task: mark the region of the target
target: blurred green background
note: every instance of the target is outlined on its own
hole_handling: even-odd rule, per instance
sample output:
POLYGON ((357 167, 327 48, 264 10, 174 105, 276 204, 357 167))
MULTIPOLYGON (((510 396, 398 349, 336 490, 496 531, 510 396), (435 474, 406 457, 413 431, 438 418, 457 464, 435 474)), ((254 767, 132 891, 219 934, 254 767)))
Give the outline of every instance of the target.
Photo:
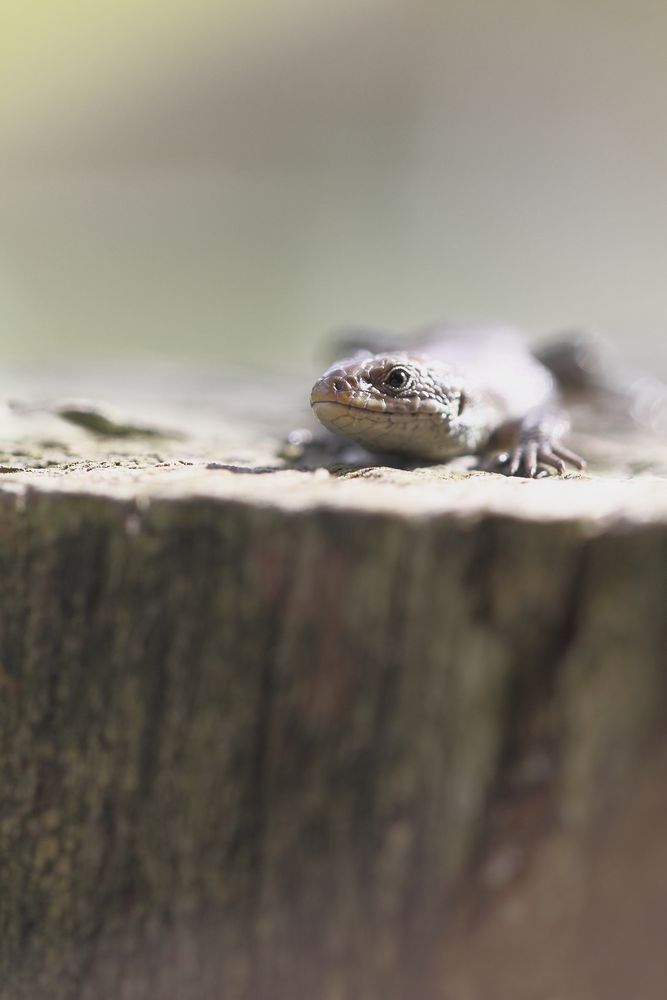
POLYGON ((277 366, 307 366, 315 344, 330 328, 357 322, 400 330, 438 317, 512 320, 536 334, 577 323, 602 329, 640 360, 667 368, 667 133, 663 121, 667 84, 667 5, 661 2, 600 0, 341 0, 335 5, 296 0, 215 2, 211 0, 3 0, 0 43, 0 310, 2 356, 10 361, 119 357, 174 357, 277 366))

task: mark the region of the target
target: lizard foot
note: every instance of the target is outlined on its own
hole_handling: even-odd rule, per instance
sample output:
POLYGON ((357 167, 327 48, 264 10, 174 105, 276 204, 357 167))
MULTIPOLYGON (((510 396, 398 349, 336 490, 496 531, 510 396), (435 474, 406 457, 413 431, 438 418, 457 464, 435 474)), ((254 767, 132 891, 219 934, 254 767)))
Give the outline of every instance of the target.
POLYGON ((560 475, 565 474, 567 463, 582 471, 586 469, 586 463, 583 458, 563 445, 559 441, 547 440, 537 440, 533 438, 520 441, 511 452, 500 455, 498 461, 502 471, 509 476, 518 476, 531 479, 538 478, 548 474, 549 469, 554 469, 560 475))

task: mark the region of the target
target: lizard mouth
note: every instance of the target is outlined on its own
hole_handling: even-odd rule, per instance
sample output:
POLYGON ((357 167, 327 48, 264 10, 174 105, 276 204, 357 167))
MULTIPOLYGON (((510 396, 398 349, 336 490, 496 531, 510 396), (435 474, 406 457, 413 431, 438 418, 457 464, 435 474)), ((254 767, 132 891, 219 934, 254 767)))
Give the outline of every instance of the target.
POLYGON ((330 408, 335 408, 339 413, 343 410, 363 412, 386 413, 403 413, 407 414, 416 412, 418 400, 402 400, 386 399, 377 394, 360 390, 348 385, 344 388, 331 386, 327 380, 320 380, 312 389, 310 399, 311 406, 318 416, 330 408))
POLYGON ((332 406, 349 409, 362 410, 372 410, 384 413, 387 409, 385 401, 381 398, 367 393, 354 392, 351 388, 346 391, 338 389, 334 389, 327 385, 322 385, 318 383, 313 388, 310 399, 311 407, 315 410, 324 406, 332 406))
POLYGON ((319 420, 326 426, 332 427, 344 420, 347 426, 351 426, 350 420, 365 422, 404 421, 411 424, 416 421, 420 423, 437 421, 437 415, 430 411, 401 407, 390 408, 384 405, 384 400, 363 400, 351 402, 328 398, 324 399, 311 400, 311 408, 319 420))
POLYGON ((311 407, 319 418, 329 412, 333 415, 345 411, 352 411, 360 414, 387 415, 393 418, 401 417, 432 419, 440 415, 441 409, 425 404, 423 400, 390 400, 389 402, 369 396, 342 400, 331 395, 318 394, 316 397, 313 393, 310 402, 311 407))

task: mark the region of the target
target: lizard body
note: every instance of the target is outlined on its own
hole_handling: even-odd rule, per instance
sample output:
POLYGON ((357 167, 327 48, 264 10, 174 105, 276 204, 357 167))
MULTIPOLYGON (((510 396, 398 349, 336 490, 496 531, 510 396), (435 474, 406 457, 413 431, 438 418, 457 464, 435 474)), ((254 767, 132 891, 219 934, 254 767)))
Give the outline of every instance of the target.
POLYGON ((349 437, 370 450, 402 454, 435 462, 466 454, 483 455, 509 447, 505 468, 510 475, 536 476, 545 465, 563 473, 566 462, 583 469, 585 461, 561 443, 569 424, 552 371, 531 353, 523 336, 510 328, 437 326, 408 338, 399 349, 391 345, 392 337, 357 341, 358 352, 330 366, 312 387, 311 405, 320 422, 331 431, 349 437))

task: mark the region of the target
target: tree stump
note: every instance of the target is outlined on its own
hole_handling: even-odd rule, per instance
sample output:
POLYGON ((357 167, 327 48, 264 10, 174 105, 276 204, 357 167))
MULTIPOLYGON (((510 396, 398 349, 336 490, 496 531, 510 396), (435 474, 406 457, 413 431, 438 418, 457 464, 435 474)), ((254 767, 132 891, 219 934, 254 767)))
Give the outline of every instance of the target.
POLYGON ((279 456, 283 432, 306 419, 299 405, 307 387, 271 378, 118 372, 5 375, 4 394, 27 399, 81 392, 121 404, 122 417, 92 427, 72 405, 0 417, 0 858, 0 999, 9 1000, 518 1000, 664 998, 667 988, 664 928, 667 922, 667 747, 664 736, 667 569, 667 446, 643 434, 582 427, 576 445, 591 458, 591 473, 529 482, 451 466, 399 469, 373 462, 295 469, 279 456))

